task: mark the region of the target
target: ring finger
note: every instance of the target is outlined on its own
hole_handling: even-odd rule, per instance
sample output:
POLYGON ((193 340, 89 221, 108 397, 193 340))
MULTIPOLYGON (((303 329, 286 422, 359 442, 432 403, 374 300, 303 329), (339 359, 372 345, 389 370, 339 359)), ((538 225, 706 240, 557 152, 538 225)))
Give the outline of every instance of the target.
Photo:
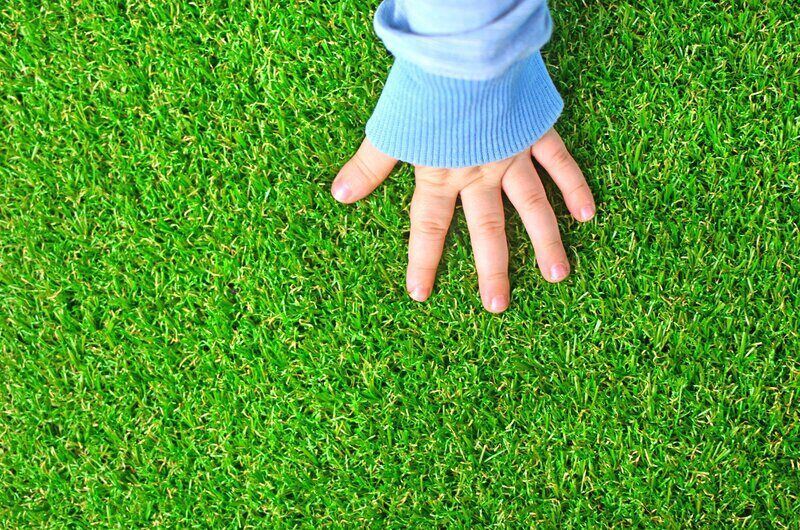
POLYGON ((547 197, 541 181, 529 157, 518 157, 508 170, 503 180, 503 189, 519 214, 533 244, 538 264, 543 275, 549 282, 558 282, 566 278, 569 273, 569 264, 560 235, 556 217, 547 197))
POLYGON ((467 187, 461 191, 462 204, 469 230, 478 276, 480 293, 484 307, 490 312, 500 313, 508 307, 510 300, 510 286, 508 274, 508 249, 505 231, 505 221, 500 184, 477 183, 467 187))

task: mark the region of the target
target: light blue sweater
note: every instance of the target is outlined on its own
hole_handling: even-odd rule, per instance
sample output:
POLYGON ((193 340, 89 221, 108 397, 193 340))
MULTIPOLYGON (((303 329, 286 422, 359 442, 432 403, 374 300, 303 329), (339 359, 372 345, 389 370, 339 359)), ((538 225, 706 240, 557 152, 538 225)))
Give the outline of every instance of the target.
POLYGON ((536 142, 556 121, 564 105, 544 66, 539 51, 550 37, 552 26, 546 0, 385 0, 378 8, 375 18, 376 31, 396 59, 374 112, 366 127, 367 138, 380 150, 398 159, 418 165, 454 168, 481 164, 510 157, 536 142))

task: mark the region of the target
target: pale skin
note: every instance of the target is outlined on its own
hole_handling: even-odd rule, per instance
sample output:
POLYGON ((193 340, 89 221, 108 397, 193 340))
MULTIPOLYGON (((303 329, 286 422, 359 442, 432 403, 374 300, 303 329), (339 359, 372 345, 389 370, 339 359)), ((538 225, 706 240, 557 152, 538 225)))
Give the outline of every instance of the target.
MULTIPOLYGON (((513 157, 484 165, 465 168, 449 169, 415 166, 416 186, 410 209, 410 231, 406 288, 412 299, 423 302, 431 296, 446 237, 453 215, 457 198, 461 199, 469 231, 475 260, 482 303, 489 312, 498 313, 505 311, 510 304, 510 287, 508 271, 508 252, 502 196, 504 192, 518 212, 532 241, 538 266, 546 280, 554 283, 562 281, 569 275, 570 267, 562 241, 556 218, 531 158, 535 158, 550 175, 563 195, 566 205, 573 217, 582 222, 588 221, 596 214, 594 199, 581 170, 555 129, 550 129, 536 144, 513 157)), ((398 161, 377 150, 367 139, 355 154, 343 167, 333 182, 331 192, 338 201, 349 204, 366 197, 388 177, 398 161)))

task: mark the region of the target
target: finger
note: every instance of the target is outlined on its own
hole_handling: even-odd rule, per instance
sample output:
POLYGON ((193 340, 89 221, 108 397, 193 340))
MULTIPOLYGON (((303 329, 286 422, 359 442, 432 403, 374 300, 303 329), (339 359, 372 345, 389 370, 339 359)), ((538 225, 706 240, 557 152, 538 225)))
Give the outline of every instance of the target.
POLYGON ((546 195, 544 188, 531 160, 526 157, 520 157, 507 171, 502 181, 503 189, 518 212, 533 244, 537 261, 544 277, 551 282, 559 282, 569 275, 569 263, 561 239, 556 217, 546 195))
POLYGON ((365 139, 356 153, 342 168, 332 184, 331 192, 334 198, 340 202, 349 204, 361 199, 368 195, 387 178, 396 164, 397 160, 377 150, 368 139, 365 139))
POLYGON ((496 313, 502 312, 508 307, 510 299, 510 289, 508 273, 508 250, 505 231, 505 223, 500 185, 492 186, 481 184, 476 184, 461 191, 462 203, 470 234, 473 251, 475 258, 481 296, 484 307, 491 312, 496 313))
POLYGON ((572 215, 579 221, 589 221, 594 215, 596 210, 593 197, 582 172, 577 163, 567 149, 562 139, 554 129, 550 129, 531 149, 532 155, 545 169, 550 175, 562 193, 566 204, 572 215))
POLYGON ((446 236, 453 216, 457 192, 441 184, 437 184, 420 177, 417 169, 416 188, 410 205, 410 218, 411 222, 408 255, 408 263, 406 283, 408 292, 414 300, 425 301, 431 294, 439 262, 442 254, 446 236))

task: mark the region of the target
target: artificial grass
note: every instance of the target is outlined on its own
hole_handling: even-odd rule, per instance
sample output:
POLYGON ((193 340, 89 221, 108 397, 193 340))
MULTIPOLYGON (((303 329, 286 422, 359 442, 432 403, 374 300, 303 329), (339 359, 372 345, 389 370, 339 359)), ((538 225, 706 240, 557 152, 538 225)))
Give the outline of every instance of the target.
POLYGON ((407 209, 413 185, 408 167, 357 207, 338 206, 328 194, 329 181, 356 146, 391 61, 372 33, 370 18, 376 2, 34 2, 13 0, 0 7, 0 518, 2 527, 268 527, 272 528, 681 527, 797 528, 800 524, 799 303, 800 254, 798 162, 798 11, 788 2, 705 1, 593 3, 552 1, 557 30, 544 54, 568 107, 557 127, 586 171, 600 208, 595 222, 577 226, 553 193, 574 273, 563 285, 542 281, 519 219, 508 210, 514 305, 500 317, 482 311, 464 218, 457 212, 434 295, 424 306, 410 301, 404 291, 407 209))

